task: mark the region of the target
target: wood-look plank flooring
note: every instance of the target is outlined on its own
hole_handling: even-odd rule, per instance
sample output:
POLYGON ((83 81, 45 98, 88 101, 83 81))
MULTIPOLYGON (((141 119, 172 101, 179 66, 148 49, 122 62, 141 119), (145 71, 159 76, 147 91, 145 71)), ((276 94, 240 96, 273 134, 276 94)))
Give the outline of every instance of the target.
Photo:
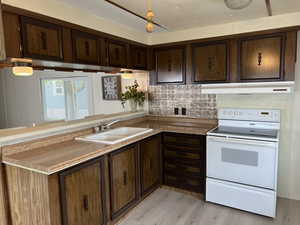
POLYGON ((126 216, 118 225, 300 225, 300 201, 297 201, 285 199, 278 199, 277 218, 273 219, 266 217, 249 213, 223 206, 207 203, 192 196, 167 189, 159 188, 126 216))

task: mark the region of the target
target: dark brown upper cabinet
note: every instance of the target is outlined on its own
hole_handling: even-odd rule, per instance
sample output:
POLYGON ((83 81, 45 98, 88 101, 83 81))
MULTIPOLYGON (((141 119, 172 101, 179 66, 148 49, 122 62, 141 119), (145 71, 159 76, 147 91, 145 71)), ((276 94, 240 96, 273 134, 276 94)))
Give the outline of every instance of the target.
POLYGON ((141 169, 141 188, 142 196, 145 196, 157 188, 157 187, 160 183, 161 179, 161 137, 162 136, 158 135, 157 136, 151 137, 145 140, 140 143, 141 169))
POLYGON ((110 40, 108 40, 107 43, 107 49, 108 65, 110 66, 117 67, 121 67, 126 68, 127 66, 127 48, 126 44, 121 42, 110 40))
POLYGON ((20 25, 20 19, 18 15, 11 13, 3 12, 3 21, 5 40, 6 56, 9 57, 13 57, 20 58, 23 56, 22 53, 22 44, 21 35, 20 30, 21 32, 20 25))
POLYGON ((156 76, 156 80, 158 84, 162 84, 175 83, 184 84, 185 82, 185 47, 172 47, 157 49, 155 50, 155 54, 156 76))
POLYGON ((98 37, 90 34, 74 30, 72 32, 73 52, 73 56, 74 62, 79 63, 96 64, 100 64, 101 48, 103 46, 99 46, 101 42, 98 39, 98 37))
POLYGON ((146 70, 147 68, 147 59, 148 61, 147 54, 147 48, 145 47, 136 46, 132 46, 130 47, 131 63, 131 68, 133 69, 137 69, 146 70))
POLYGON ((63 60, 62 47, 62 28, 57 25, 31 18, 21 16, 21 26, 23 46, 23 53, 24 57, 39 59, 52 60, 61 61, 63 60))
POLYGON ((105 200, 104 179, 103 159, 101 158, 80 165, 65 171, 60 174, 60 183, 63 225, 83 225, 87 224, 92 225, 104 225, 106 222, 106 212, 105 208, 106 204, 105 200))
POLYGON ((114 219, 121 215, 129 208, 137 202, 139 197, 138 186, 138 146, 135 144, 123 148, 110 154, 110 171, 111 205, 111 218, 114 219))
POLYGON ((212 43, 208 43, 194 44, 192 47, 192 60, 193 66, 192 64, 193 74, 193 80, 195 83, 218 82, 224 82, 228 81, 229 76, 229 71, 228 58, 229 48, 227 42, 216 42, 212 43))
POLYGON ((280 80, 284 79, 285 43, 285 34, 277 34, 273 35, 269 35, 252 37, 241 39, 240 38, 238 46, 239 50, 239 72, 241 81, 259 81, 280 80))

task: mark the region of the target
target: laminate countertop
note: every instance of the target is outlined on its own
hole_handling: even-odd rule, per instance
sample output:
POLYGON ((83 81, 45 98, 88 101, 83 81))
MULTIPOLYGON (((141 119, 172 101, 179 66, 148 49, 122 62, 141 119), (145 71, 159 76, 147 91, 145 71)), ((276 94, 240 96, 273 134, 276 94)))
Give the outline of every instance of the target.
POLYGON ((40 173, 50 175, 86 161, 106 154, 130 144, 131 144, 162 132, 171 132, 187 134, 206 135, 208 131, 216 127, 216 121, 211 120, 205 121, 206 120, 187 119, 155 117, 145 117, 145 119, 136 123, 132 122, 127 124, 126 121, 121 122, 115 126, 118 127, 127 126, 134 127, 151 128, 154 130, 147 133, 116 144, 111 145, 73 140, 66 141, 59 143, 32 149, 11 154, 3 152, 2 160, 4 164, 19 167, 40 173))

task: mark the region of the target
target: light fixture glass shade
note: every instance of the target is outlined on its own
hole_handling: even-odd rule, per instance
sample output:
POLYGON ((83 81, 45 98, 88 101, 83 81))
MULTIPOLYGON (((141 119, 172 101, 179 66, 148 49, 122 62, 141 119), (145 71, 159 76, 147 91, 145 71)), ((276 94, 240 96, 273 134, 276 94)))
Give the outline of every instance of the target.
POLYGON ((31 63, 21 62, 14 62, 13 64, 12 71, 14 75, 19 76, 31 76, 33 74, 33 70, 32 65, 31 63))
POLYGON ((133 79, 134 78, 133 73, 132 71, 122 71, 121 73, 123 74, 121 75, 123 79, 133 79))
POLYGON ((251 4, 252 0, 224 0, 225 3, 228 8, 233 9, 241 9, 245 8, 251 4))
POLYGON ((154 27, 153 23, 149 21, 146 26, 146 31, 150 33, 152 33, 154 29, 154 27))
POLYGON ((154 12, 152 10, 148 10, 147 15, 146 14, 147 19, 152 21, 154 17, 154 12))

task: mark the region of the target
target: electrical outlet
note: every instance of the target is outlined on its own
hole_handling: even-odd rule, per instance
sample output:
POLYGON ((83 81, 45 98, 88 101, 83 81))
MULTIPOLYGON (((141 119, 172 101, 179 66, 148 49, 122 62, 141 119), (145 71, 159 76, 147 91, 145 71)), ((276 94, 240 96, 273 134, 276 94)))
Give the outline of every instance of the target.
POLYGON ((187 111, 187 109, 186 108, 182 108, 181 111, 182 111, 182 115, 186 115, 187 111))
POLYGON ((174 108, 174 114, 177 115, 179 114, 179 108, 174 108))

